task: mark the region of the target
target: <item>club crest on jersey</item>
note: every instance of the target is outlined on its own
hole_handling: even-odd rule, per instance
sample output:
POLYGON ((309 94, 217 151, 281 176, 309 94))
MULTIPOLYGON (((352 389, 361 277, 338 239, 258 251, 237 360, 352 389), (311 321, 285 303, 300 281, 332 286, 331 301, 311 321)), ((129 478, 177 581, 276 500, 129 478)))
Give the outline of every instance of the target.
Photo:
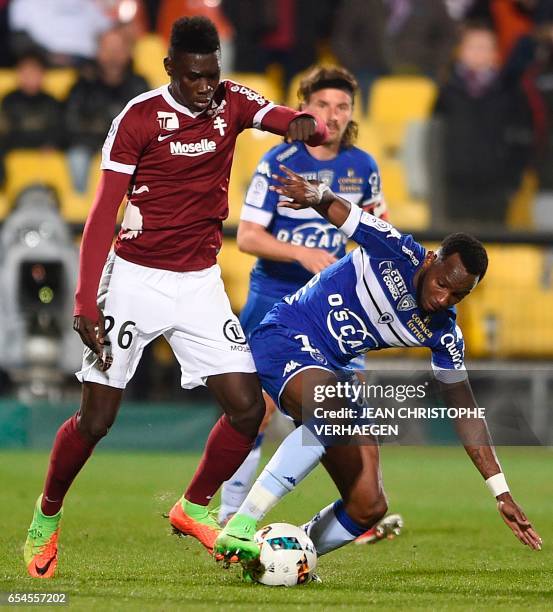
POLYGON ((368 181, 371 186, 371 193, 373 197, 380 195, 381 191, 381 181, 380 176, 377 172, 373 172, 370 176, 368 181))
POLYGON ((411 294, 407 294, 398 302, 397 310, 402 312, 412 310, 418 307, 415 300, 411 294))
POLYGON ((223 333, 225 337, 229 341, 234 344, 245 345, 247 344, 247 340, 242 329, 240 324, 237 320, 233 319, 228 319, 225 323, 223 327, 223 333))
POLYGON ((214 119, 213 124, 213 128, 217 130, 218 130, 220 135, 223 136, 225 135, 225 129, 227 126, 227 124, 223 118, 218 116, 214 119))
POLYGON ((385 312, 379 317, 378 322, 380 324, 391 324, 394 320, 394 319, 393 315, 387 312, 385 312))
POLYGON ((334 172, 331 170, 322 170, 318 172, 318 180, 322 182, 327 186, 331 186, 334 178, 334 172))
POLYGON ((161 129, 169 131, 175 130, 179 128, 179 123, 177 114, 174 112, 157 111, 157 119, 161 129))

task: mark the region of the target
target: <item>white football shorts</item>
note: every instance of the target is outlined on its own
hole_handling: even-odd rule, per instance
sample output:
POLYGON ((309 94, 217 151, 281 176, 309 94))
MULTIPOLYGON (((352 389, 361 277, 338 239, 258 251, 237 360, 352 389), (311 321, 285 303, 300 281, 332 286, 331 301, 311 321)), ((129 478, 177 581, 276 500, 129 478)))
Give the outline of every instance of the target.
POLYGON ((106 349, 112 353, 113 363, 105 373, 97 367, 97 355, 85 347, 82 368, 76 375, 81 382, 93 382, 124 389, 134 374, 145 346, 163 334, 170 345, 181 367, 181 386, 186 389, 204 385, 208 376, 232 372, 255 373, 255 366, 247 341, 237 317, 233 314, 221 277, 220 267, 216 265, 200 271, 178 272, 146 267, 129 262, 111 252, 105 264, 98 292, 98 306, 104 314, 106 331, 106 349))

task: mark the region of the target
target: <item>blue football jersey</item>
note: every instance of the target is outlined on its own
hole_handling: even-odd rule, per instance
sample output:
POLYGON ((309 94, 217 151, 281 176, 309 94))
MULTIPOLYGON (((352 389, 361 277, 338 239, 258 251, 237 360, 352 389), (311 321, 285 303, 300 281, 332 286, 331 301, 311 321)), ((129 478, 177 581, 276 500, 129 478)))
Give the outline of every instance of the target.
POLYGON ((446 382, 456 382, 466 378, 463 335, 456 322, 456 312, 454 307, 431 315, 418 308, 413 278, 425 258, 425 249, 409 235, 402 235, 389 223, 352 206, 348 219, 341 228, 345 235, 358 243, 359 247, 312 279, 294 294, 284 298, 266 315, 258 330, 274 323, 304 335, 322 352, 330 367, 340 369, 355 357, 368 351, 396 347, 429 347, 432 352, 432 364, 436 377, 446 382))
MULTIPOLYGON (((354 204, 364 206, 378 202, 382 199, 380 175, 375 161, 369 154, 356 147, 342 149, 334 159, 321 161, 314 158, 302 142, 280 144, 269 151, 261 160, 253 177, 246 195, 240 219, 262 225, 279 240, 293 244, 324 249, 339 258, 344 257, 347 238, 344 233, 331 224, 312 209, 296 210, 278 207, 279 195, 269 189, 272 174, 282 174, 278 165, 283 164, 307 179, 321 181, 329 185, 334 192, 354 204)), ((251 290, 280 299, 284 295, 294 292, 311 278, 312 274, 298 263, 279 262, 259 258, 251 273, 251 290)))

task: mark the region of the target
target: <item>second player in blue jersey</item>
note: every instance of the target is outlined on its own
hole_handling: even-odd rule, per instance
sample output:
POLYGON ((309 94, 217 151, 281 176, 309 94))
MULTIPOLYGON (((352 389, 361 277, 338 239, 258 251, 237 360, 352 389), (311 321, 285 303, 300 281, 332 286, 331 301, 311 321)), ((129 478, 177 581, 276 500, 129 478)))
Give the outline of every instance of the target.
POLYGON ((354 146, 358 127, 352 119, 356 82, 352 75, 342 68, 317 68, 305 76, 300 86, 301 107, 324 119, 330 134, 328 141, 318 148, 309 147, 300 142, 284 143, 273 148, 260 160, 246 195, 237 240, 240 249, 259 257, 252 271, 248 299, 241 315, 241 322, 246 334, 250 333, 276 301, 288 294, 293 293, 317 273, 344 256, 347 242, 345 234, 330 224, 312 209, 294 210, 278 207, 279 196, 269 189, 271 175, 277 172, 280 164, 284 163, 306 179, 321 181, 342 197, 379 217, 387 218, 378 166, 370 154, 354 146))

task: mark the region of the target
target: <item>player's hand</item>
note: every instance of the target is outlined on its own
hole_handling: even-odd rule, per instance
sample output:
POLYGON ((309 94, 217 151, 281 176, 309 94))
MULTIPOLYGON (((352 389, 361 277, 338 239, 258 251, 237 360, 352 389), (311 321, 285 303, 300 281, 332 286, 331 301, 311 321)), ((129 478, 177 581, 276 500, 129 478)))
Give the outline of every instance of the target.
POLYGON ((513 499, 509 493, 505 493, 499 496, 497 505, 499 513, 504 521, 514 534, 523 544, 528 546, 534 550, 541 550, 542 540, 538 533, 534 529, 521 508, 513 499))
POLYGON ((300 209, 307 208, 318 205, 321 201, 322 193, 320 186, 322 183, 315 181, 309 181, 302 177, 283 165, 279 165, 279 169, 284 173, 284 176, 275 174, 272 175, 272 179, 278 183, 278 185, 271 185, 269 189, 284 197, 289 198, 289 201, 286 200, 279 202, 278 206, 296 209, 300 209))
POLYGON ((296 257, 296 261, 312 274, 316 274, 322 271, 337 261, 336 257, 323 249, 298 246, 298 251, 296 257))
POLYGON ((303 115, 304 116, 297 117, 291 121, 288 127, 288 132, 286 133, 285 140, 289 143, 295 140, 304 142, 309 140, 315 133, 317 128, 317 123, 314 117, 303 115))
POLYGON ((97 323, 87 317, 80 315, 74 317, 73 328, 79 335, 83 343, 97 355, 98 359, 98 366, 101 371, 106 371, 112 365, 112 357, 110 352, 106 351, 105 342, 105 324, 103 314, 99 311, 99 318, 97 323))

